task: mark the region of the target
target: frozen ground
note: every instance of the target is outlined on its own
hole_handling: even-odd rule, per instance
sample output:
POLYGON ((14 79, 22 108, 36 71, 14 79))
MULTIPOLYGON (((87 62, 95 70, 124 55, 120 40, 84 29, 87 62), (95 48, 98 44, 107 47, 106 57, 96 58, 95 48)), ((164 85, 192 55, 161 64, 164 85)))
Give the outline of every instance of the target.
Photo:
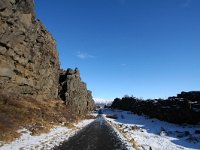
POLYGON ((150 119, 147 117, 143 116, 139 116, 130 112, 125 111, 104 109, 103 111, 104 115, 105 116, 110 114, 111 115, 116 115, 118 119, 105 118, 112 123, 114 127, 121 131, 126 137, 130 141, 132 138, 137 144, 139 149, 143 150, 147 150, 151 149, 156 150, 200 150, 200 125, 192 126, 194 125, 178 125, 157 120, 158 119, 150 119))
POLYGON ((84 120, 75 125, 75 128, 71 129, 67 128, 68 127, 58 126, 54 127, 50 132, 46 134, 42 134, 38 136, 31 136, 31 132, 26 129, 22 129, 18 131, 21 132, 22 136, 18 139, 8 144, 4 144, 1 148, 0 146, 0 150, 19 150, 35 149, 40 150, 38 149, 43 149, 47 150, 59 145, 62 142, 66 140, 70 137, 72 136, 78 131, 93 121, 94 121, 94 119, 90 119, 88 120, 84 120))

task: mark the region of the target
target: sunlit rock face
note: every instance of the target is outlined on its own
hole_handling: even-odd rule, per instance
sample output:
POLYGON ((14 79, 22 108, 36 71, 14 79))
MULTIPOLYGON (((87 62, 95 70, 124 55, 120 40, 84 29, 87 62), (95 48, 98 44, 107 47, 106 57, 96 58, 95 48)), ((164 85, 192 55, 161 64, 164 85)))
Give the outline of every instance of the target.
POLYGON ((21 99, 26 97, 30 97, 36 99, 56 99, 58 96, 59 62, 58 54, 55 41, 51 35, 46 29, 40 21, 35 18, 34 5, 34 0, 1 0, 0 3, 0 97, 3 98, 8 97, 12 97, 21 99))
POLYGON ((76 113, 81 114, 87 113, 88 111, 93 110, 95 105, 93 100, 92 97, 92 92, 88 90, 87 89, 86 83, 82 82, 80 77, 80 73, 78 69, 76 68, 75 70, 69 69, 67 71, 63 70, 60 71, 60 86, 59 95, 62 100, 64 100, 67 106, 76 113))
POLYGON ((43 25, 40 21, 36 19, 34 9, 34 0, 1 0, 0 3, 0 104, 7 99, 17 99, 21 100, 23 99, 32 98, 38 100, 49 99, 62 99, 71 110, 80 114, 86 113, 94 108, 94 102, 92 99, 91 91, 88 91, 85 83, 81 81, 80 74, 78 69, 73 70, 69 69, 66 71, 60 71, 59 59, 55 41, 52 36, 43 25))

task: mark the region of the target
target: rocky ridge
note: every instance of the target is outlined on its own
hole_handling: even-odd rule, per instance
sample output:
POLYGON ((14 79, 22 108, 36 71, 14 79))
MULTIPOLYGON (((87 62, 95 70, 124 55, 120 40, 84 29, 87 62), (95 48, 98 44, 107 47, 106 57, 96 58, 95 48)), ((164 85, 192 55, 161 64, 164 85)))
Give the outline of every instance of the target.
POLYGON ((182 92, 181 94, 177 94, 177 96, 169 97, 169 98, 165 100, 161 99, 149 100, 144 100, 138 99, 134 97, 123 97, 122 99, 116 98, 112 104, 112 108, 125 110, 135 112, 133 113, 140 114, 138 115, 144 114, 150 117, 155 118, 166 121, 179 124, 186 123, 192 124, 196 124, 200 123, 200 92, 198 91, 193 91, 189 92, 182 92))

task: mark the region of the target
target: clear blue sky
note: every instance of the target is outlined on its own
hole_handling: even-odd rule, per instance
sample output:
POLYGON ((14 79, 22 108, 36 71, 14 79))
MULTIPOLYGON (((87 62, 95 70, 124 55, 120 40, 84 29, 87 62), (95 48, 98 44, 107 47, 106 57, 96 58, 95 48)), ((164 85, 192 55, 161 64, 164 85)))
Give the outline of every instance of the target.
POLYGON ((108 98, 122 97, 126 94, 146 98, 162 98, 175 95, 181 91, 200 90, 200 0, 57 0, 35 0, 37 16, 45 25, 52 34, 56 40, 60 58, 61 67, 65 69, 78 67, 81 72, 82 80, 86 82, 89 88, 93 93, 93 97, 108 98))

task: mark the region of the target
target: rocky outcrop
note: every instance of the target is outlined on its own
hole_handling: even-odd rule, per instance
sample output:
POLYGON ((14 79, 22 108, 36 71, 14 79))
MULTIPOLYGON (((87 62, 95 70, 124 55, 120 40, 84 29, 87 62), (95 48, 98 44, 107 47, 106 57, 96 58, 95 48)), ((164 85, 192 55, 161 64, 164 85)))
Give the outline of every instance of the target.
POLYGON ((92 97, 91 91, 87 90, 87 88, 86 83, 82 82, 80 77, 80 73, 78 69, 76 68, 75 70, 69 69, 67 71, 61 70, 60 73, 60 77, 59 81, 60 85, 59 94, 60 98, 65 101, 66 105, 74 112, 79 114, 83 114, 91 110, 93 110, 95 105, 93 100, 92 97))
POLYGON ((135 112, 133 113, 140 114, 138 115, 144 114, 150 117, 157 118, 161 120, 165 120, 166 121, 180 124, 183 123, 195 124, 200 123, 200 92, 196 91, 191 91, 193 92, 181 92, 183 93, 176 95, 178 96, 170 97, 165 100, 160 99, 150 100, 141 100, 134 97, 123 97, 122 99, 116 98, 112 104, 112 108, 125 110, 135 112))
POLYGON ((58 54, 55 41, 51 35, 42 24, 39 20, 36 20, 35 15, 34 8, 34 4, 33 0, 1 0, 0 3, 0 98, 11 97, 16 98, 31 97, 35 99, 56 99, 58 96, 59 64, 58 54))
POLYGON ((85 83, 81 81, 78 69, 73 70, 69 69, 66 71, 60 71, 59 59, 55 41, 51 35, 39 20, 36 19, 34 9, 34 0, 0 0, 0 104, 5 103, 6 99, 18 99, 25 100, 28 98, 39 100, 48 99, 59 99, 59 95, 71 109, 80 114, 85 113, 92 109, 94 104, 92 99, 91 92, 87 90, 85 83))

